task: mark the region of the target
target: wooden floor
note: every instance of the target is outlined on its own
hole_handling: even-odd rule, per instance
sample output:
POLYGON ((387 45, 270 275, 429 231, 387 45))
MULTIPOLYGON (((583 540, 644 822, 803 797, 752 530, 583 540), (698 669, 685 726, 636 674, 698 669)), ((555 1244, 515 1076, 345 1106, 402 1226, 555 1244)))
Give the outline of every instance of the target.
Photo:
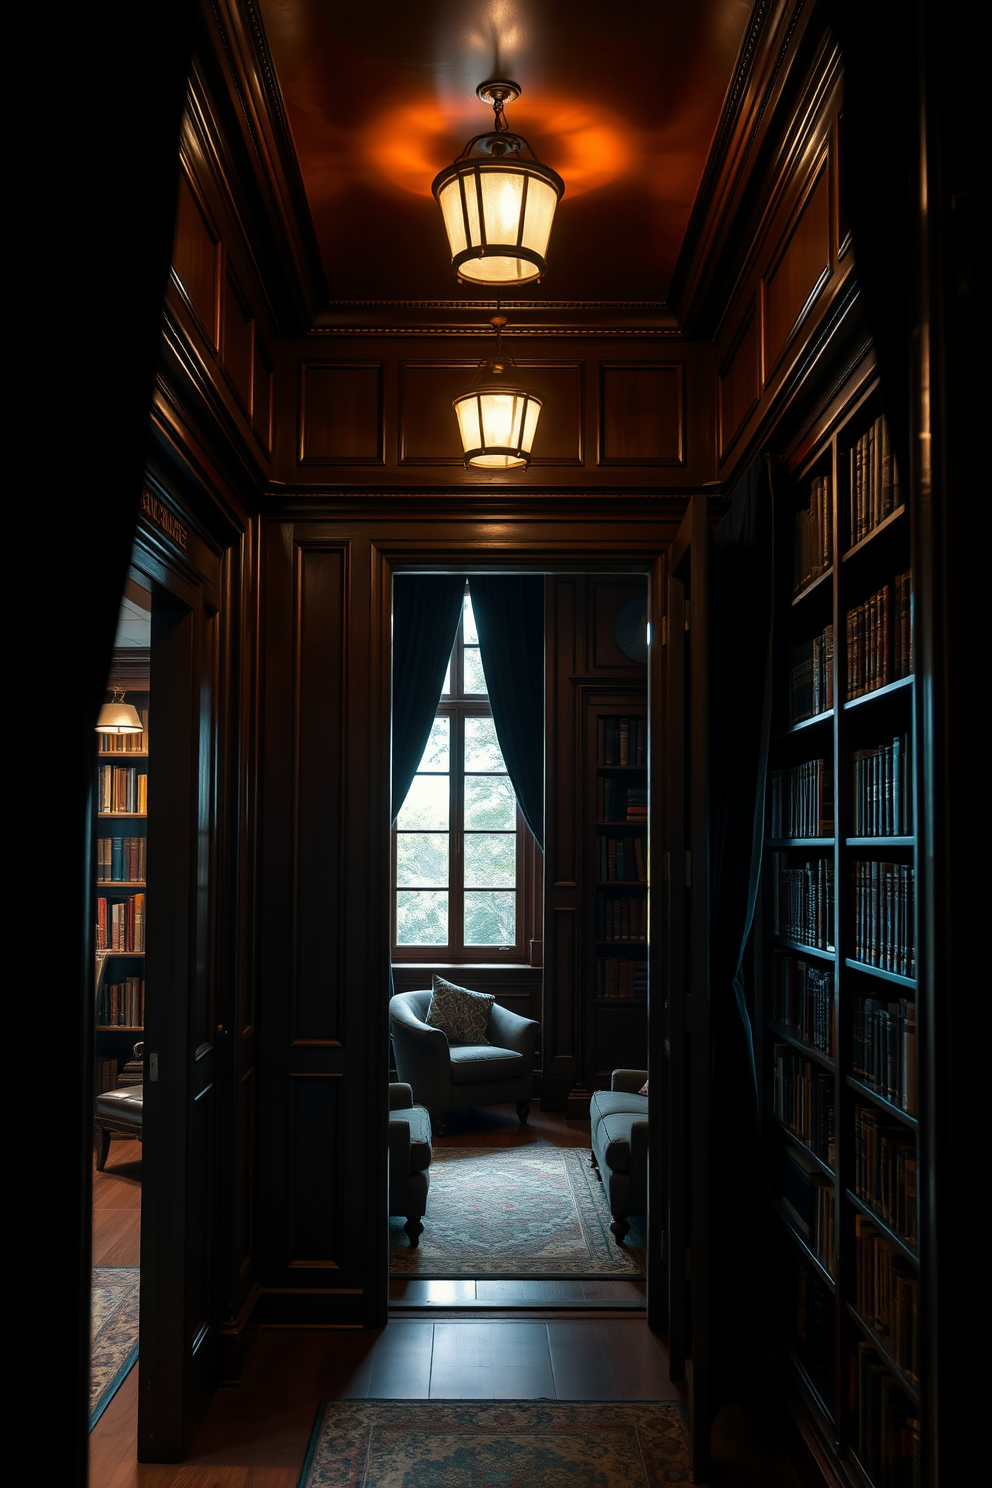
MULTIPOLYGON (((337 1398, 446 1399, 680 1400, 684 1387, 670 1380, 665 1342, 644 1323, 642 1282, 433 1282, 393 1279, 388 1326, 369 1331, 268 1329, 261 1332, 240 1386, 219 1390, 187 1461, 180 1465, 137 1464, 136 1439, 139 1358, 90 1434, 90 1488, 296 1488, 319 1401, 337 1398)), ((712 1488, 822 1488, 822 1480, 790 1465, 780 1444, 750 1411, 736 1405, 723 1409, 713 1432, 712 1488)), ((140 1264, 141 1147, 136 1141, 114 1140, 105 1172, 94 1173, 93 1266, 140 1264)), ((523 1128, 509 1107, 454 1118, 439 1145, 589 1145, 589 1126, 535 1110, 523 1128)))

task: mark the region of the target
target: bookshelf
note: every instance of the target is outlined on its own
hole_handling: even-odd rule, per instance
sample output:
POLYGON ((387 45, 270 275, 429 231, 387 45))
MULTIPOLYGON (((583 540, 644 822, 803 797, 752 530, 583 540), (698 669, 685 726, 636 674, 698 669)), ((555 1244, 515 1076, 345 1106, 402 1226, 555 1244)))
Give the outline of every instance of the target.
POLYGON ((96 1005, 96 1091, 114 1087, 133 1056, 135 1043, 140 1041, 144 1026, 147 863, 147 794, 149 751, 149 692, 129 688, 125 700, 137 709, 145 728, 140 735, 97 734, 94 816, 96 935, 97 950, 107 952, 96 1005))
POLYGON ((790 499, 779 507, 775 682, 758 951, 759 1055, 770 1195, 769 1283, 774 1295, 772 1348, 801 1405, 836 1451, 844 1478, 865 1488, 915 1488, 920 1481, 919 1232, 917 1209, 920 1169, 916 1044, 917 1010, 913 627, 909 512, 889 448, 877 382, 869 377, 848 388, 835 405, 833 420, 789 473, 790 499))
POLYGON ((647 1067, 647 714, 645 690, 633 688, 588 701, 587 717, 587 758, 595 763, 588 773, 587 834, 588 854, 586 960, 590 988, 586 1048, 590 1088, 609 1087, 611 1070, 618 1067, 647 1067))

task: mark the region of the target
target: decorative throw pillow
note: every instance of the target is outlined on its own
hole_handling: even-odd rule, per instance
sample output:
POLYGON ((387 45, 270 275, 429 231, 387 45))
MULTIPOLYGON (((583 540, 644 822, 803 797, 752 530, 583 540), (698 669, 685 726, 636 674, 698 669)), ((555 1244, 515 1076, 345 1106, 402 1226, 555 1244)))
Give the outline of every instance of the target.
POLYGON ((649 1087, 649 1082, 646 1080, 644 1084, 637 1093, 643 1096, 648 1096, 649 1092, 648 1085, 649 1087))
POLYGON ((453 984, 434 973, 432 989, 432 999, 425 1020, 428 1025, 441 1029, 452 1043, 465 1044, 490 1044, 486 1034, 490 1010, 495 999, 493 995, 480 993, 453 984))

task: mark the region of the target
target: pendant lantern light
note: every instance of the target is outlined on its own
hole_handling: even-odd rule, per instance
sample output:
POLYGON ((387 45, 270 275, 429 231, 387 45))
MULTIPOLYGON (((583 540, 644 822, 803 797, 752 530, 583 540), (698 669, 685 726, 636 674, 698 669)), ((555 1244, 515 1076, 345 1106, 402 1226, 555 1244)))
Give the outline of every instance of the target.
POLYGON ((121 683, 120 660, 118 656, 116 682, 113 687, 113 701, 102 705, 95 728, 96 732, 118 735, 133 735, 141 733, 145 730, 136 707, 124 703, 125 691, 121 683))
POLYGON ((520 86, 510 81, 489 81, 476 88, 477 96, 494 107, 494 129, 471 139, 456 161, 436 175, 431 187, 442 212, 454 269, 460 282, 492 287, 516 287, 538 281, 547 269, 546 253, 556 207, 564 192, 564 183, 554 170, 539 162, 522 136, 509 132, 503 115, 504 104, 520 97, 520 86))
POLYGON ((505 316, 496 315, 489 320, 496 333, 495 355, 481 364, 468 387, 454 398, 452 403, 458 422, 466 466, 502 470, 525 467, 530 464, 533 441, 542 405, 540 397, 534 392, 520 385, 513 360, 502 353, 502 330, 506 323, 505 316))

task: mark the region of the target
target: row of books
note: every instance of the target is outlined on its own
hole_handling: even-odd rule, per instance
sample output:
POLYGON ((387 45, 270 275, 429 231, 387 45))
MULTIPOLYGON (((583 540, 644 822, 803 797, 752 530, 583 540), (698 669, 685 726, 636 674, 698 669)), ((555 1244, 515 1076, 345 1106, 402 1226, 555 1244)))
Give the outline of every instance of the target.
POLYGON ((923 1488, 920 1446, 920 1424, 917 1410, 899 1382, 868 1340, 861 1339, 853 1345, 850 1366, 851 1381, 848 1406, 855 1423, 855 1437, 858 1458, 869 1481, 881 1488, 923 1488))
POLYGON ((820 857, 796 865, 787 851, 774 851, 772 855, 772 930, 774 934, 815 948, 830 951, 834 950, 834 868, 832 858, 820 857))
POLYGON ((854 1190, 860 1200, 911 1246, 915 1247, 918 1235, 917 1197, 917 1158, 915 1137, 904 1128, 887 1120, 883 1112, 864 1103, 855 1103, 854 1142, 854 1190))
POLYGON ((780 1288, 776 1306, 780 1321, 786 1331, 810 1378, 816 1382, 825 1399, 833 1399, 835 1392, 834 1324, 835 1306, 833 1295, 826 1284, 795 1246, 781 1247, 774 1260, 775 1272, 780 1288))
POLYGON ((95 1092, 99 1094, 115 1088, 117 1084, 119 1065, 119 1059, 101 1056, 95 1060, 94 1083, 95 1092))
POLYGON ((619 957, 602 957, 597 960, 597 998, 607 1000, 647 999, 647 962, 641 958, 619 957))
POLYGON ((601 715, 597 721, 597 759, 599 764, 607 766, 647 765, 647 719, 643 717, 601 715))
POLYGON ((834 640, 833 624, 828 624, 819 634, 790 648, 790 723, 796 724, 830 710, 834 706, 833 689, 833 662, 834 640))
POLYGON ((97 897, 96 949, 101 950, 110 950, 122 952, 145 952, 145 893, 139 892, 118 900, 102 896, 97 897))
POLYGON ((140 733, 123 735, 104 733, 98 735, 98 749, 100 753, 121 753, 126 754, 147 753, 149 748, 149 709, 140 707, 137 711, 144 730, 140 733))
POLYGON ((893 736, 891 743, 856 750, 853 759, 853 834, 859 836, 911 835, 913 826, 913 815, 909 784, 912 776, 908 733, 893 736))
POLYGON ((612 940, 623 940, 646 941, 647 915, 647 902, 644 897, 630 896, 608 897, 601 894, 597 896, 597 939, 601 941, 612 940))
POLYGON ((855 1215, 856 1310, 864 1321, 882 1338, 891 1357, 907 1377, 916 1383, 919 1377, 918 1308, 918 1277, 916 1269, 900 1250, 867 1217, 855 1215))
POLYGON ((907 997, 888 1002, 871 997, 859 997, 854 1000, 852 1073, 909 1114, 915 1114, 917 1079, 916 1003, 907 997))
POLYGON ((598 839, 600 881, 623 881, 647 883, 647 853, 646 836, 634 835, 612 837, 601 835, 598 839))
POLYGON ((815 476, 811 482, 809 504, 796 514, 794 526, 793 559, 793 594, 797 593, 830 568, 832 559, 832 509, 830 476, 815 476))
POLYGON ((903 503, 899 479, 892 449, 887 421, 880 414, 858 439, 850 452, 849 527, 851 545, 857 543, 903 503))
POLYGON ((806 1059, 788 1044, 777 1042, 773 1047, 773 1082, 772 1103, 773 1113, 815 1156, 832 1165, 835 1160, 835 1086, 833 1074, 806 1059))
POLYGON ((103 985, 97 1000, 96 1022, 99 1027, 141 1028, 144 1024, 144 1007, 145 987, 144 978, 137 976, 129 976, 122 981, 103 985))
POLYGON ((833 832, 833 772, 831 764, 825 758, 817 758, 793 767, 771 770, 769 778, 770 830, 772 838, 830 836, 833 832))
POLYGON ((909 864, 872 860, 854 862, 852 866, 854 958, 868 965, 909 977, 915 976, 915 880, 913 867, 909 864))
POLYGON ((647 787, 630 786, 624 779, 612 776, 603 776, 597 778, 597 819, 610 821, 633 820, 647 820, 647 787))
POLYGON ((774 952, 772 968, 772 998, 774 1019, 806 1044, 832 1057, 835 1049, 835 974, 833 969, 811 963, 791 953, 774 952))
POLYGON ((908 571, 897 576, 892 584, 885 584, 865 601, 849 610, 846 616, 846 696, 853 699, 875 690, 912 673, 913 663, 911 619, 911 576, 908 571))
POLYGON ((835 1211, 833 1182, 801 1151, 788 1145, 780 1151, 780 1194, 783 1207, 819 1261, 830 1274, 835 1273, 835 1211))
POLYGON ((99 765, 97 775, 97 810, 102 813, 121 812, 130 814, 147 812, 147 773, 135 766, 99 765))
POLYGON ((145 882, 147 875, 147 838, 143 836, 111 837, 98 837, 97 842, 97 879, 103 881, 128 882, 145 882))

